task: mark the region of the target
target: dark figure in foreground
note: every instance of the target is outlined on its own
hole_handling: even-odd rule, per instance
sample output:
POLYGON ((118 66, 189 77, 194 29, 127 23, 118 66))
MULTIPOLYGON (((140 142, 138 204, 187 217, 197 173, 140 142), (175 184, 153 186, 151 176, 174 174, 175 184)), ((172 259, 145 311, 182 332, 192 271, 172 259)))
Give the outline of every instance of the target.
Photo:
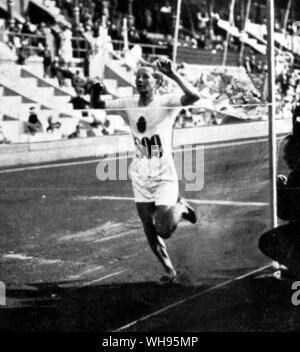
POLYGON ((278 267, 279 271, 274 275, 278 278, 289 278, 293 279, 300 278, 300 105, 298 105, 293 112, 293 134, 286 138, 286 144, 284 150, 284 159, 291 171, 288 176, 278 175, 277 180, 278 210, 278 217, 284 220, 289 222, 263 234, 259 240, 259 249, 267 256, 279 263, 278 267))

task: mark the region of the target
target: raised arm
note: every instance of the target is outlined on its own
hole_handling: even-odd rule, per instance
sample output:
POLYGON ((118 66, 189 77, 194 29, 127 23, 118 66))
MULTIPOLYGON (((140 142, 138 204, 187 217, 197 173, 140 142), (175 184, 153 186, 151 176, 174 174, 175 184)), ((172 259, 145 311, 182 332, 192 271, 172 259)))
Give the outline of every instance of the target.
POLYGON ((165 57, 161 57, 157 62, 157 66, 161 72, 167 76, 168 77, 174 80, 182 90, 183 90, 184 94, 181 98, 181 103, 183 106, 190 105, 194 103, 200 99, 200 96, 198 90, 189 82, 178 73, 175 68, 174 65, 171 60, 165 57))

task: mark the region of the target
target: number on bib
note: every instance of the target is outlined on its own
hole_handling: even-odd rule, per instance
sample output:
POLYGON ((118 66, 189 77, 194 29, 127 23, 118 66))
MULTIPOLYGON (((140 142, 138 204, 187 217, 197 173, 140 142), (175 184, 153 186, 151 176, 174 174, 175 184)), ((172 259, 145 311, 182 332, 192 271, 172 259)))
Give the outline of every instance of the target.
POLYGON ((163 155, 163 150, 161 140, 159 136, 160 135, 153 135, 150 139, 147 137, 143 137, 141 141, 136 137, 134 137, 134 142, 137 148, 140 153, 136 155, 139 158, 146 157, 150 159, 152 157, 156 157, 161 158, 163 155))

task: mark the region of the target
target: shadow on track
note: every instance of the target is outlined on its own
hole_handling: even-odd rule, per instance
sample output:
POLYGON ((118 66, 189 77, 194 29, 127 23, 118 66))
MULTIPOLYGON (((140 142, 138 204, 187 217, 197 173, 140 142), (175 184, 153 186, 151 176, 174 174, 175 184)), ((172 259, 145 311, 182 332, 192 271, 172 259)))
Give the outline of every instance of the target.
MULTIPOLYGON (((89 332, 99 332, 112 331, 131 322, 180 300, 196 294, 207 289, 209 285, 193 286, 161 286, 154 282, 143 282, 77 287, 83 283, 75 282, 40 283, 32 284, 20 289, 7 289, 9 307, 0 310, 0 332, 33 331, 43 332, 58 331, 89 332)), ((291 288, 291 282, 275 280, 268 274, 235 281, 227 285, 184 303, 131 327, 125 331, 171 332, 216 331, 299 331, 300 325, 300 310, 292 304, 291 297, 294 292, 291 288)))
POLYGON ((148 282, 128 283, 112 285, 97 285, 82 287, 79 281, 69 282, 39 283, 28 284, 23 288, 6 289, 8 306, 0 310, 0 331, 32 331, 36 332, 61 331, 79 331, 84 332, 103 331, 110 331, 170 304, 178 300, 204 290, 207 286, 198 287, 174 285, 166 285, 162 286, 154 282, 148 282))

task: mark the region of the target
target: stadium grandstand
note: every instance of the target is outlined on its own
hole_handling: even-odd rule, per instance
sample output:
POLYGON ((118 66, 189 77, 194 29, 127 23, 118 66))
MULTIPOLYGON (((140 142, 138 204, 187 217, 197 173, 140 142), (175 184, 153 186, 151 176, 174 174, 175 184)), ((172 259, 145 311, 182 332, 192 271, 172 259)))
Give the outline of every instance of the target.
MULTIPOLYGON (((283 278, 284 265, 260 252, 258 244, 261 234, 284 223, 277 216, 276 176, 289 170, 285 162, 283 147, 287 136, 295 131, 295 108, 300 102, 300 2, 294 0, 0 0, 0 222, 1 226, 0 255, 0 331, 74 331, 182 332, 225 331, 298 331, 300 315, 291 301, 291 281, 283 278), (151 109, 160 109, 156 116, 169 116, 171 109, 176 112, 173 123, 173 156, 178 176, 180 195, 185 197, 194 208, 198 221, 195 226, 183 221, 167 243, 171 258, 178 271, 166 284, 157 279, 161 262, 165 268, 168 255, 163 244, 159 255, 140 221, 134 203, 146 203, 133 196, 127 161, 133 159, 136 149, 156 146, 162 154, 160 137, 147 135, 151 123, 146 116, 151 109), (126 104, 141 98, 146 73, 152 70, 157 83, 155 95, 160 103, 184 93, 185 100, 170 100, 164 105, 139 104, 129 109, 126 104), (141 115, 134 127, 130 126, 130 116, 141 110, 141 115), (134 128, 146 137, 131 141, 134 128)), ((150 217, 156 226, 159 222, 155 217, 160 206, 151 200, 157 208, 150 217)), ((190 210, 178 194, 178 203, 190 210)), ((151 151, 146 156, 152 160, 151 151)))

